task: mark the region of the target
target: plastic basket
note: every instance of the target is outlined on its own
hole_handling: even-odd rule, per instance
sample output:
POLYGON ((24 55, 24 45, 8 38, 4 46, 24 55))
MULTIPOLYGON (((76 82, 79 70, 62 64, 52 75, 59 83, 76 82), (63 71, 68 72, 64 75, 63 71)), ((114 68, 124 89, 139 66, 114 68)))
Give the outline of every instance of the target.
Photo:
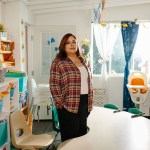
POLYGON ((0 112, 2 112, 3 102, 3 100, 0 100, 0 112))
POLYGON ((27 88, 27 83, 28 77, 27 76, 25 77, 19 77, 19 92, 25 92, 27 88))
POLYGON ((13 98, 14 93, 15 89, 16 88, 11 88, 10 91, 10 100, 14 99, 13 98))
POLYGON ((4 121, 0 123, 0 147, 4 145, 4 144, 8 142, 7 129, 7 122, 5 119, 4 121))
POLYGON ((18 78, 19 80, 19 92, 25 92, 27 88, 27 84, 28 76, 23 77, 13 76, 8 76, 8 73, 4 76, 6 77, 10 78, 8 77, 14 78, 18 78))

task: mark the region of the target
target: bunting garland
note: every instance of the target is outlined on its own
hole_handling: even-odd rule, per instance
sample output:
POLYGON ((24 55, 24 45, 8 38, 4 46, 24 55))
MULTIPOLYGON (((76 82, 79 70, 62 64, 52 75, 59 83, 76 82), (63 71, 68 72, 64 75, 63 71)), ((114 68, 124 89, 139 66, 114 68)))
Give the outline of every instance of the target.
MULTIPOLYGON (((94 13, 94 22, 96 23, 100 23, 101 19, 101 13, 105 6, 106 0, 100 0, 100 3, 98 4, 98 8, 95 8, 93 9, 94 13)), ((94 2, 93 5, 94 7, 94 2)))

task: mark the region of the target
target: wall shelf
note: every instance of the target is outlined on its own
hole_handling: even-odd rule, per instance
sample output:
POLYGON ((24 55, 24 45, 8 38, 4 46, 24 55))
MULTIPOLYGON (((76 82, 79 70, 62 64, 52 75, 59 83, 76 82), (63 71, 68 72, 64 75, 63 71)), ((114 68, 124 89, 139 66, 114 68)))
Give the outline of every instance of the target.
POLYGON ((15 59, 13 57, 14 46, 14 42, 9 40, 1 40, 0 43, 1 43, 0 46, 0 58, 3 64, 5 64, 5 66, 15 66, 15 59))
POLYGON ((4 51, 0 50, 0 54, 12 54, 12 51, 4 51))

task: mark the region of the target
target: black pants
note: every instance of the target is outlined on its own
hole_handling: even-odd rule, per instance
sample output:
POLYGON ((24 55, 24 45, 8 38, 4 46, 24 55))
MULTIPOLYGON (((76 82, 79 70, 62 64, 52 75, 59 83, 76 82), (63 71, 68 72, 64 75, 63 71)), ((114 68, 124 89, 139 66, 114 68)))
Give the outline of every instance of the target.
POLYGON ((64 141, 68 139, 69 139, 81 136, 86 134, 87 132, 87 118, 89 114, 88 111, 88 95, 86 94, 80 96, 80 100, 78 112, 77 114, 69 112, 64 108, 62 109, 58 109, 58 114, 60 126, 61 140, 64 141))

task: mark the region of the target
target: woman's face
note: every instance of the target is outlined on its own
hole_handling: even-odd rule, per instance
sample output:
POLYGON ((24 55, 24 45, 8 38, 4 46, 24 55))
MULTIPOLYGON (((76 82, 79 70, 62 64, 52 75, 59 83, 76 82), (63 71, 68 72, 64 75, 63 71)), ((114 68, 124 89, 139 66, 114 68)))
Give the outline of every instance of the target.
POLYGON ((65 46, 65 50, 67 54, 67 55, 71 55, 76 53, 77 49, 77 40, 72 36, 71 35, 68 39, 67 44, 65 46))

